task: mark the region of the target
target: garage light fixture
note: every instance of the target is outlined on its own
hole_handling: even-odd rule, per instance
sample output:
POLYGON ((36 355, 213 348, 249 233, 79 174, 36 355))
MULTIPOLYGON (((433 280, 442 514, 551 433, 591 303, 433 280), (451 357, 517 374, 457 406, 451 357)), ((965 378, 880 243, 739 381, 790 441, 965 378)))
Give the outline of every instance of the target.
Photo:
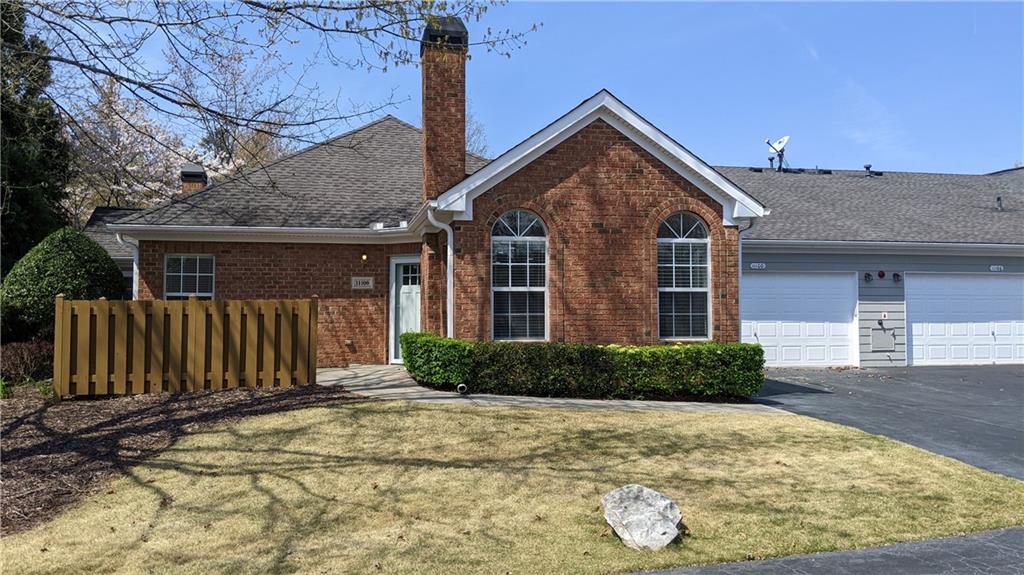
POLYGON ((873 281, 873 277, 871 273, 869 272, 865 272, 863 278, 864 276, 864 279, 865 283, 869 283, 873 281))
POLYGON ((894 273, 893 276, 893 280, 896 284, 897 283, 901 282, 903 276, 899 273, 894 273))

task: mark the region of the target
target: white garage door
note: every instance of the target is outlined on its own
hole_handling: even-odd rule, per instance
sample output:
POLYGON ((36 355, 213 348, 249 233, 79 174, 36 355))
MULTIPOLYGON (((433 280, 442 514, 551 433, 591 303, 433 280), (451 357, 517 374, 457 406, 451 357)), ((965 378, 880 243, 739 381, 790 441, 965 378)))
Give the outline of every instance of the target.
POLYGON ((743 342, 759 343, 764 347, 766 364, 778 366, 799 366, 857 365, 857 359, 853 336, 857 299, 856 275, 843 273, 748 273, 741 277, 741 338, 743 342))
POLYGON ((1024 363, 1024 275, 906 274, 907 320, 910 324, 908 347, 911 351, 911 363, 918 365, 940 365, 1010 363, 1024 363))

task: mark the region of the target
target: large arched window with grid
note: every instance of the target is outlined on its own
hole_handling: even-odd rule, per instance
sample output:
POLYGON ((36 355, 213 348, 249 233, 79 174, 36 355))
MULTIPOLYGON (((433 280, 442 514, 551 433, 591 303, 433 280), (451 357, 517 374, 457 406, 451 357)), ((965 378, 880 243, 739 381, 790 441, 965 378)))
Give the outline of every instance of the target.
POLYGON ((492 292, 492 337, 496 340, 544 340, 546 336, 547 284, 546 279, 547 234, 544 225, 536 215, 524 210, 515 210, 503 214, 494 224, 492 231, 492 257, 491 262, 492 292))
POLYGON ((708 339, 710 331, 710 285, 709 262, 710 248, 708 230, 704 222, 692 214, 681 212, 672 215, 661 223, 658 231, 657 246, 659 337, 663 339, 708 339))

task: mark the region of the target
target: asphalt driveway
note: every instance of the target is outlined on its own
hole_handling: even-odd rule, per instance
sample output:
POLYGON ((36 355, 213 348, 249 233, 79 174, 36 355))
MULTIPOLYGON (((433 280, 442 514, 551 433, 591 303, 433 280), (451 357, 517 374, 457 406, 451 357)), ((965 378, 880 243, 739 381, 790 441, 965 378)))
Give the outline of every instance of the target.
POLYGON ((757 401, 793 412, 847 425, 885 436, 986 469, 1024 480, 1024 366, 971 366, 966 367, 918 367, 841 371, 817 369, 770 369, 765 386, 757 401))

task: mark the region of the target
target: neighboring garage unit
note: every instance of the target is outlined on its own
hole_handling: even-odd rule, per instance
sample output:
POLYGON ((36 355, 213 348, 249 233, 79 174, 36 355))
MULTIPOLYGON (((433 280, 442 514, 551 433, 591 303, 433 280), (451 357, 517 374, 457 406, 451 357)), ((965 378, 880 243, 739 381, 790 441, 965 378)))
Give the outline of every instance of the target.
POLYGON ((979 175, 878 171, 866 165, 865 170, 719 168, 723 174, 766 205, 771 213, 741 229, 741 339, 763 344, 767 365, 852 365, 866 369, 912 365, 1024 364, 1024 167, 979 175), (853 348, 846 347, 849 323, 855 326, 853 348))
POLYGON ((913 365, 948 365, 1010 363, 1024 363, 1024 275, 907 273, 906 278, 906 298, 910 360, 913 365))
POLYGON ((858 364, 856 339, 857 279, 854 273, 744 273, 741 278, 741 341, 761 344, 765 351, 767 365, 814 366, 842 366, 858 364))

